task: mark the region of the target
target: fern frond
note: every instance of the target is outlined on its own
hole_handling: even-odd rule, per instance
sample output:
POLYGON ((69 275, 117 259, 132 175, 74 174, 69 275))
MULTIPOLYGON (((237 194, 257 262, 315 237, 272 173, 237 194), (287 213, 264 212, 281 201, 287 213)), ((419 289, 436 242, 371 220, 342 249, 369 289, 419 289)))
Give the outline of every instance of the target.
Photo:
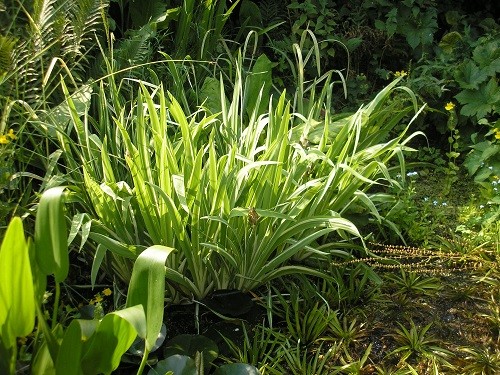
POLYGON ((155 32, 150 24, 147 24, 138 30, 131 31, 129 37, 120 43, 119 47, 114 50, 114 55, 119 64, 119 68, 122 68, 140 64, 148 61, 153 52, 151 46, 151 40, 154 36, 155 32))
POLYGON ((10 71, 13 67, 13 53, 15 45, 18 39, 7 35, 5 36, 0 34, 0 76, 10 71))
POLYGON ((81 0, 77 2, 73 2, 73 5, 68 16, 71 22, 69 24, 67 37, 64 39, 63 56, 74 59, 83 56, 83 50, 87 48, 91 43, 100 23, 101 15, 103 11, 108 5, 108 1, 98 0, 81 0))
POLYGON ((271 25, 282 21, 287 18, 287 3, 282 0, 261 0, 259 6, 262 17, 264 26, 271 25))
MULTIPOLYGON (((57 0, 33 0, 33 12, 31 17, 28 31, 31 36, 35 50, 39 51, 45 49, 47 45, 53 41, 54 37, 54 24, 58 12, 56 6, 57 0)), ((26 9, 24 13, 28 13, 26 9)))

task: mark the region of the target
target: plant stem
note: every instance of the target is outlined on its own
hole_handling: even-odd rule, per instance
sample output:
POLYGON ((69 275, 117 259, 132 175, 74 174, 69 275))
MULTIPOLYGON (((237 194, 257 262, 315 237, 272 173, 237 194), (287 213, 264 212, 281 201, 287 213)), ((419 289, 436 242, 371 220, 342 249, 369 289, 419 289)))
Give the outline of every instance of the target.
POLYGON ((197 302, 195 305, 195 325, 198 336, 200 333, 199 316, 199 305, 197 302))
POLYGON ((16 370, 17 354, 17 339, 14 343, 12 351, 12 354, 10 362, 10 373, 12 374, 16 374, 16 370))
POLYGON ((149 353, 149 351, 145 343, 145 347, 144 354, 141 361, 140 366, 138 370, 137 375, 142 375, 144 369, 147 362, 148 357, 149 353))
POLYGON ((54 329, 57 323, 57 316, 58 308, 60 297, 60 285, 57 281, 55 284, 55 295, 54 306, 53 310, 51 326, 52 330, 54 329))

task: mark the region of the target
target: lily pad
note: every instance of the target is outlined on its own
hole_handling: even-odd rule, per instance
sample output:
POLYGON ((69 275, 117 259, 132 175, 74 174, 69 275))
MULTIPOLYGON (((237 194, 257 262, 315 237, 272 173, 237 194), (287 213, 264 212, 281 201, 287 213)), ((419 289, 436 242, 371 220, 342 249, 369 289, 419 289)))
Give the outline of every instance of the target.
POLYGON ((214 373, 214 375, 260 375, 259 370, 255 367, 251 365, 239 363, 230 364, 224 365, 217 369, 214 373))
MULTIPOLYGON (((144 352, 145 343, 143 339, 138 336, 128 351, 130 353, 137 356, 143 356, 144 352)), ((163 322, 157 339, 154 345, 151 350, 151 353, 155 351, 162 345, 165 340, 166 336, 166 326, 163 322)))
POLYGON ((211 362, 217 358, 219 353, 216 343, 212 340, 202 335, 188 334, 183 334, 175 337, 168 341, 164 350, 164 356, 167 358, 176 355, 186 355, 193 358, 196 357, 196 353, 203 353, 203 358, 204 368, 208 368, 211 362))
POLYGON ((197 375, 197 371, 196 364, 194 360, 188 356, 184 355, 179 355, 177 354, 160 361, 152 368, 149 370, 148 375, 163 375, 171 373, 177 375, 197 375))

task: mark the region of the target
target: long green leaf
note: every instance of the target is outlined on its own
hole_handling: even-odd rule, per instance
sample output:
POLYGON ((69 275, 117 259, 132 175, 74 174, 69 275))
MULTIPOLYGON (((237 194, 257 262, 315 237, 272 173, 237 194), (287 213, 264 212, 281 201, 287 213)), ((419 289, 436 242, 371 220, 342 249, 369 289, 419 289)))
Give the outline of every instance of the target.
POLYGON ((139 255, 134 265, 126 303, 127 307, 138 305, 143 305, 146 316, 147 327, 146 336, 146 348, 148 351, 152 349, 157 339, 163 320, 165 285, 165 263, 169 255, 174 249, 164 246, 156 245, 148 248, 139 255))
POLYGON ((62 340, 55 366, 56 366, 56 374, 79 375, 83 374, 81 366, 82 346, 82 330, 77 320, 73 320, 66 330, 63 340, 62 340))
POLYGON ((46 275, 54 274, 56 282, 62 282, 67 276, 69 269, 69 262, 67 238, 68 234, 63 208, 64 194, 65 187, 55 187, 43 192, 39 205, 35 225, 35 236, 36 258, 41 271, 46 275))
POLYGON ((19 217, 15 217, 11 221, 8 227, 0 249, 0 332, 1 342, 7 349, 16 344, 16 337, 21 337, 26 336, 33 331, 35 320, 35 305, 34 288, 30 264, 29 251, 29 246, 25 239, 22 221, 19 217))

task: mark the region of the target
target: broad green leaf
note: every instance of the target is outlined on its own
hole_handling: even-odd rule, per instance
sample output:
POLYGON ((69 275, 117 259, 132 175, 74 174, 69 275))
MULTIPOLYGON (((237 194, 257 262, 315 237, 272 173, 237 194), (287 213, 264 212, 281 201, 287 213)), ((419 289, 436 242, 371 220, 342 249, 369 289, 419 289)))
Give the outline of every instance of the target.
POLYGON ((475 116, 479 119, 484 118, 489 113, 500 105, 500 90, 495 78, 493 76, 488 83, 483 85, 477 90, 464 90, 455 96, 460 103, 463 104, 460 113, 466 116, 475 116))
MULTIPOLYGON (((198 97, 202 104, 211 114, 219 113, 222 109, 220 93, 220 81, 213 77, 206 77, 198 94, 198 97)), ((227 106, 227 100, 224 95, 223 101, 225 100, 227 106)))
POLYGON ((37 350, 32 361, 30 369, 32 374, 56 375, 55 365, 52 359, 46 342, 42 342, 42 343, 37 350))
POLYGON ((396 7, 392 7, 392 9, 388 12, 387 17, 385 24, 386 29, 389 37, 392 37, 395 33, 397 29, 398 21, 398 8, 396 7))
POLYGON ((439 46, 445 53, 450 54, 454 51, 453 50, 457 44, 462 38, 461 34, 456 31, 452 31, 444 35, 439 43, 439 46))
POLYGON ((33 281, 29 255, 29 246, 25 239, 22 221, 19 217, 14 217, 9 224, 0 248, 0 335, 3 345, 8 348, 16 344, 16 337, 26 336, 33 331, 35 320, 35 302, 33 281))
POLYGON ((477 90, 479 87, 479 85, 488 79, 488 75, 476 65, 473 61, 470 60, 460 65, 454 74, 454 77, 459 84, 462 89, 466 89, 477 90))
POLYGON ((65 129, 72 117, 74 112, 77 116, 81 116, 86 113, 90 104, 92 93, 92 86, 88 85, 82 85, 74 93, 70 95, 63 80, 61 83, 67 100, 52 108, 48 113, 48 122, 50 126, 54 126, 61 130, 65 129))
POLYGON ((473 54, 473 58, 474 60, 484 72, 490 76, 495 76, 496 73, 500 72, 500 44, 497 38, 489 41, 486 37, 480 39, 481 43, 474 49, 473 54))
POLYGON ((423 12, 415 19, 410 18, 405 22, 398 24, 401 33, 406 36, 406 39, 409 45, 414 49, 419 45, 424 46, 431 44, 433 40, 433 35, 438 28, 437 21, 437 15, 435 9, 429 8, 424 12, 423 12))
POLYGON ((198 375, 195 361, 191 358, 185 355, 174 355, 158 362, 148 373, 148 375, 163 375, 167 374, 171 372, 175 375, 198 375))
POLYGON ((167 3, 161 0, 152 0, 145 2, 141 2, 133 1, 128 4, 129 9, 128 12, 132 22, 131 32, 144 26, 145 25, 150 24, 154 25, 163 18, 167 10, 167 3))
POLYGON ((67 276, 69 269, 69 264, 66 221, 63 208, 64 191, 65 187, 55 187, 44 192, 41 197, 37 213, 35 225, 35 236, 36 258, 41 271, 46 275, 53 274, 57 283, 62 282, 67 276))
POLYGON ((248 117, 251 118, 253 114, 256 118, 265 111, 269 104, 272 79, 272 69, 275 63, 271 62, 265 54, 261 54, 257 59, 246 81, 246 91, 245 95, 246 99, 245 107, 248 117))
POLYGON ((127 307, 138 305, 142 305, 145 312, 147 325, 146 338, 146 348, 151 351, 156 341, 163 321, 164 305, 165 283, 165 263, 168 256, 174 249, 164 246, 156 245, 148 248, 140 254, 134 264, 126 304, 127 307))
POLYGON ((146 327, 145 316, 142 306, 138 305, 107 314, 102 320, 93 334, 83 345, 82 369, 84 374, 98 374, 100 373, 109 374, 118 367, 122 356, 132 344, 138 333, 145 334, 146 327))
MULTIPOLYGON (((64 336, 63 327, 59 324, 56 325, 52 331, 46 322, 46 318, 44 313, 39 305, 36 305, 37 319, 44 337, 42 348, 45 352, 41 354, 40 361, 40 368, 45 369, 45 367, 52 368, 56 368, 54 364, 57 360, 60 347, 60 343, 62 342, 64 336)), ((32 372, 35 373, 46 373, 45 371, 40 371, 38 372, 32 372)), ((37 353, 37 356, 41 353, 37 353)), ((38 360, 35 358, 35 362, 38 360)), ((47 373, 50 373, 48 370, 47 373)))

